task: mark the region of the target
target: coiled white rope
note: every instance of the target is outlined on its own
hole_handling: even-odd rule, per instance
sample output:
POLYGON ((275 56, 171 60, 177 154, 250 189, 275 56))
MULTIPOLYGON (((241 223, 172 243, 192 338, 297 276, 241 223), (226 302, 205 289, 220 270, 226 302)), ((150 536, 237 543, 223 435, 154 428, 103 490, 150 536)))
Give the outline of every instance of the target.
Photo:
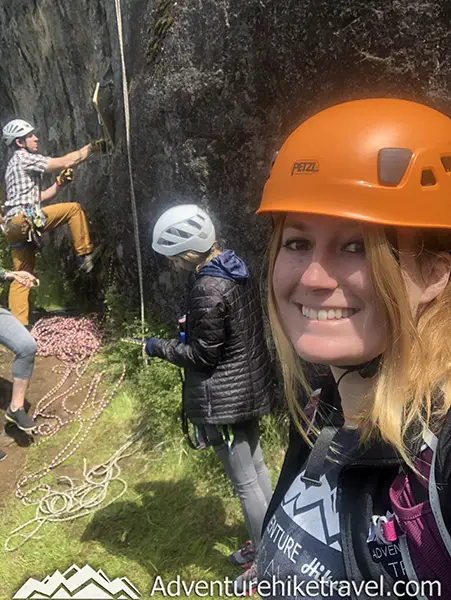
POLYGON ((65 486, 69 489, 52 489, 43 497, 39 500, 29 504, 36 504, 35 517, 13 530, 5 541, 5 550, 11 552, 17 550, 32 538, 37 538, 37 534, 45 523, 59 523, 69 521, 86 516, 101 508, 105 508, 120 499, 127 491, 127 483, 120 476, 122 472, 118 462, 137 452, 137 447, 127 453, 128 449, 136 442, 137 436, 127 442, 106 461, 87 470, 86 459, 84 461, 83 478, 79 484, 75 485, 73 479, 63 475, 58 480, 59 486, 65 486), (103 505, 112 483, 120 483, 121 489, 107 503, 103 505))

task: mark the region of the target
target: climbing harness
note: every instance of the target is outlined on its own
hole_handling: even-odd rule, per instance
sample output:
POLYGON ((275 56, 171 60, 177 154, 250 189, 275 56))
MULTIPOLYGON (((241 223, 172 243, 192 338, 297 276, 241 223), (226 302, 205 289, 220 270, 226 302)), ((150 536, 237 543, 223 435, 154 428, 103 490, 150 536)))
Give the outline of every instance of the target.
MULTIPOLYGON (((145 328, 144 287, 143 280, 143 274, 139 233, 139 228, 135 192, 133 180, 133 174, 131 158, 130 114, 127 77, 125 60, 123 36, 122 23, 121 4, 120 0, 115 0, 116 16, 119 42, 122 71, 122 79, 125 121, 126 141, 128 162, 130 186, 131 203, 137 262, 139 284, 141 319, 141 336, 144 344, 145 328)), ((142 355, 145 363, 147 364, 147 357, 143 346, 142 355)))
POLYGON ((233 430, 232 425, 222 425, 224 426, 219 426, 222 430, 223 441, 232 455, 234 450, 233 444, 234 440, 234 434, 233 430))
POLYGON ((47 217, 47 213, 42 209, 37 212, 30 207, 24 207, 23 212, 19 215, 21 218, 21 222, 17 224, 7 223, 1 225, 7 239, 21 239, 21 241, 12 243, 8 242, 9 248, 23 249, 32 244, 39 250, 42 246, 42 237, 47 217))

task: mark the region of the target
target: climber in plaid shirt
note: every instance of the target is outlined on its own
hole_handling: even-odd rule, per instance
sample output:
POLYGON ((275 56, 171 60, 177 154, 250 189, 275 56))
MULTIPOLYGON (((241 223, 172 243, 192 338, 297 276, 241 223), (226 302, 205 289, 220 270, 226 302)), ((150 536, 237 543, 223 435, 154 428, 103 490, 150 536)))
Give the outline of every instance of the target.
MULTIPOLYGON (((12 250, 12 256, 15 269, 32 273, 35 266, 35 253, 40 244, 42 233, 65 224, 69 225, 80 268, 88 273, 93 269, 93 260, 96 254, 91 243, 85 214, 78 203, 61 203, 51 205, 42 210, 41 204, 54 198, 62 188, 72 181, 72 168, 87 160, 92 153, 100 150, 105 141, 98 140, 64 156, 56 158, 47 157, 38 153, 38 139, 32 124, 16 118, 3 128, 3 140, 14 151, 8 163, 5 176, 6 190, 6 200, 4 204, 4 226, 6 239, 12 250), (55 184, 42 191, 42 178, 44 173, 52 173, 60 171, 55 184)), ((29 288, 14 280, 10 288, 9 297, 9 307, 12 313, 23 325, 27 326, 29 319, 29 308, 28 304, 29 288)))
POLYGON ((8 164, 6 175, 6 200, 4 204, 4 208, 6 212, 5 221, 9 221, 13 217, 23 213, 30 209, 33 214, 40 215, 41 195, 41 183, 42 175, 48 170, 48 159, 42 155, 23 152, 14 152, 14 153, 8 164))

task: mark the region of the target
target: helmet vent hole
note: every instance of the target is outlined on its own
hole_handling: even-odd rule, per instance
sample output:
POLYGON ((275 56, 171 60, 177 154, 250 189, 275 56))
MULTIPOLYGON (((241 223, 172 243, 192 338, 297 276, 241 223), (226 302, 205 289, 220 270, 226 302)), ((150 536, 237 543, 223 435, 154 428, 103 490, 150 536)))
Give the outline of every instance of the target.
POLYGON ((206 239, 208 237, 205 232, 200 232, 198 237, 200 237, 202 239, 206 239))
POLYGON ((168 240, 165 239, 160 237, 158 240, 158 244, 159 244, 162 246, 169 246, 167 247, 174 245, 174 244, 172 241, 168 240))
POLYGON ((199 230, 201 229, 201 225, 197 222, 191 219, 190 218, 187 222, 189 225, 199 230))
POLYGON ((451 156, 444 156, 440 158, 446 172, 451 172, 451 156))
POLYGON ((167 230, 169 234, 186 239, 192 238, 191 234, 185 231, 172 227, 167 230))
POLYGON ((392 186, 397 186, 401 181, 406 171, 412 156, 412 150, 405 148, 382 148, 378 154, 378 178, 381 185, 392 186))
POLYGON ((430 169, 426 169, 422 171, 421 180, 421 185, 426 187, 427 186, 433 186, 437 184, 436 178, 433 171, 430 169))

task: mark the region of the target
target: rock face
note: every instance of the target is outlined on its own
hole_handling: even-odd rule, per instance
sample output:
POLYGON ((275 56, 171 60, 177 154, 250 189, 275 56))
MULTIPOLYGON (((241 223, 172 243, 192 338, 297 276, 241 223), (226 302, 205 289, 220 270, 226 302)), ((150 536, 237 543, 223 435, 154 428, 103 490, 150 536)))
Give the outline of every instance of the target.
MULTIPOLYGON (((274 151, 299 122, 320 109, 340 101, 375 96, 390 96, 421 101, 446 112, 450 104, 450 75, 451 1, 303 0, 122 0, 124 43, 130 91, 131 125, 131 152, 144 264, 146 303, 157 313, 183 310, 183 279, 169 271, 164 261, 155 257, 149 244, 152 226, 159 214, 174 203, 197 202, 210 211, 221 237, 257 268, 261 265, 270 228, 266 219, 254 216, 274 151)), ((114 1, 108 0, 0 0, 1 53, 0 68, 0 122, 18 116, 38 122, 43 152, 58 156, 100 135, 91 99, 96 81, 107 74, 115 83, 116 149, 108 169, 97 157, 77 170, 77 181, 63 199, 79 200, 87 211, 95 240, 104 240, 126 290, 138 290, 124 128, 119 48, 114 1)), ((3 148, 0 162, 4 168, 6 153, 3 148)))

